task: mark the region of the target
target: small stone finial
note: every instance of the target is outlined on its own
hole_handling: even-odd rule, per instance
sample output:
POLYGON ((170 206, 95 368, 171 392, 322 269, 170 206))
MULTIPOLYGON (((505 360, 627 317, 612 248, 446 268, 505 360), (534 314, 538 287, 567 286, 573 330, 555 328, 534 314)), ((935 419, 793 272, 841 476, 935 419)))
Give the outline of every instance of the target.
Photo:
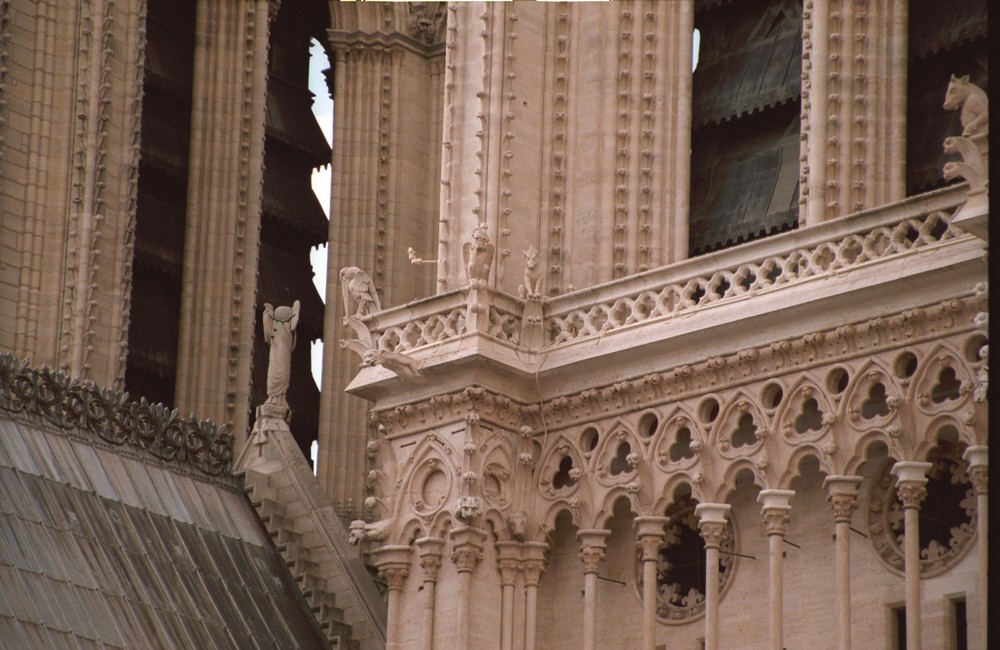
POLYGON ((273 415, 286 416, 288 409, 286 395, 289 387, 291 359, 296 340, 295 332, 299 318, 300 303, 297 299, 292 306, 280 306, 276 308, 265 302, 263 317, 263 328, 265 341, 270 348, 268 370, 267 370, 265 411, 272 411, 273 415))
POLYGON ((345 319, 349 314, 358 319, 362 319, 381 310, 380 301, 373 282, 366 272, 357 267, 344 267, 339 273, 342 289, 345 319), (352 302, 355 306, 353 315, 351 314, 352 302))
POLYGON ((491 243, 485 223, 481 223, 472 232, 473 242, 468 242, 463 245, 463 258, 466 265, 467 279, 471 284, 477 282, 485 284, 488 280, 495 252, 495 246, 491 243))
POLYGON ((947 110, 960 110, 960 118, 963 129, 962 137, 968 137, 983 134, 988 134, 988 99, 986 93, 976 85, 971 83, 968 74, 959 78, 952 74, 946 93, 946 97, 943 107, 947 110))

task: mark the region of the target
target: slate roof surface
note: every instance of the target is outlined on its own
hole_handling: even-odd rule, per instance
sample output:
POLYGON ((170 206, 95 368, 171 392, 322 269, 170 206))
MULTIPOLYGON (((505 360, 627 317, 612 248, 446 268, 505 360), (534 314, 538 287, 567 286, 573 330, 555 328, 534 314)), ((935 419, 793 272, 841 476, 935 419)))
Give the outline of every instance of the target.
POLYGON ((112 446, 24 413, 13 414, 0 407, 0 648, 328 648, 311 612, 238 483, 230 474, 213 477, 178 463, 161 463, 133 445, 112 446))

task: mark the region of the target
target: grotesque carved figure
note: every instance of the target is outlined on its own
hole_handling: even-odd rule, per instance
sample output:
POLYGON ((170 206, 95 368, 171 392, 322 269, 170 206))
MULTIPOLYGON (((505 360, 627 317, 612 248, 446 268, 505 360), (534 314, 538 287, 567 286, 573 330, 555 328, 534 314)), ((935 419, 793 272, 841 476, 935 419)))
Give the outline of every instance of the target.
POLYGON ((532 245, 526 251, 522 251, 525 260, 524 283, 519 289, 519 294, 522 298, 535 297, 541 297, 541 285, 542 275, 538 265, 538 250, 532 245))
POLYGON ((945 101, 943 107, 947 110, 961 109, 960 118, 963 129, 963 136, 968 137, 988 132, 988 100, 984 91, 970 82, 968 74, 960 78, 952 75, 947 89, 945 101))
POLYGON ((355 267, 346 267, 340 270, 339 275, 341 281, 344 306, 345 317, 351 314, 351 305, 352 299, 356 306, 353 316, 357 318, 363 318, 381 310, 380 302, 374 284, 369 276, 362 269, 355 267))
POLYGON ((466 265, 467 277, 470 283, 477 281, 484 283, 488 280, 495 251, 495 247, 490 241, 487 230, 486 224, 482 223, 472 232, 474 242, 463 244, 463 257, 466 265))
POLYGON ((457 518, 468 523, 476 518, 482 513, 482 509, 480 499, 474 496, 466 496, 458 498, 457 509, 457 518))
POLYGON ((264 307, 263 320, 264 339, 270 348, 266 388, 267 398, 265 404, 287 409, 286 395, 289 385, 291 356, 296 340, 295 331, 299 317, 300 303, 296 300, 291 307, 287 306, 274 307, 267 302, 264 307))
POLYGON ((391 520, 385 519, 369 523, 362 520, 355 520, 350 523, 348 542, 356 546, 363 542, 375 542, 382 541, 386 538, 391 520))

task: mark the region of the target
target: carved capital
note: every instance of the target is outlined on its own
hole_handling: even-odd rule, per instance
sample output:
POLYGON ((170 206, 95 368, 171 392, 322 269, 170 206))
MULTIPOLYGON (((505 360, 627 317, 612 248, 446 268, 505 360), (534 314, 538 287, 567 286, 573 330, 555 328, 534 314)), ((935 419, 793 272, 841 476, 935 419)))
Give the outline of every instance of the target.
POLYGON ((472 573, 482 559, 482 553, 480 549, 470 546, 463 546, 453 550, 450 556, 451 561, 456 565, 459 573, 472 573))
POLYGON ((904 509, 919 508, 921 503, 926 496, 926 485, 928 481, 926 472, 932 468, 932 464, 927 462, 907 461, 900 461, 893 466, 891 473, 897 477, 896 491, 904 509))
POLYGON ((482 560, 482 545, 486 535, 485 531, 472 527, 467 526, 452 530, 452 551, 449 558, 457 567, 458 573, 472 573, 482 560))
POLYGON ((606 545, 606 539, 611 531, 604 529, 585 529, 578 532, 577 537, 581 544, 580 559, 584 566, 584 573, 598 573, 600 564, 605 557, 606 545))
POLYGON ((768 535, 784 535, 788 523, 790 519, 789 514, 787 510, 772 509, 764 512, 763 517, 766 531, 768 535))
POLYGON ((637 529, 637 545, 642 551, 642 562, 659 561, 659 552, 664 544, 664 527, 669 521, 669 517, 657 516, 640 516, 635 518, 635 525, 637 529))
POLYGON ((445 540, 441 538, 431 537, 425 537, 415 541, 417 548, 419 559, 419 563, 423 571, 423 582, 436 582, 438 574, 442 561, 445 540))
POLYGON ((790 518, 789 514, 791 507, 789 501, 795 493, 791 490, 766 489, 761 491, 757 499, 762 505, 762 514, 768 535, 783 535, 790 518))
POLYGON ((834 516, 835 523, 850 522, 853 513, 857 508, 857 496, 838 494, 828 496, 834 516))
POLYGON ((727 539, 726 527, 725 523, 713 522, 699 522, 700 533, 705 543, 705 548, 719 548, 722 542, 727 539))
POLYGON ((699 520, 699 530, 707 548, 718 548, 727 538, 727 518, 732 506, 728 504, 702 503, 696 506, 695 513, 699 520))
POLYGON ((545 560, 548 548, 548 544, 541 542, 525 542, 522 547, 522 555, 523 559, 521 567, 523 574, 526 587, 537 587, 541 577, 545 571, 545 560))
POLYGON ((963 458, 969 462, 968 474, 971 482, 977 495, 986 495, 988 492, 988 446, 969 446, 964 453, 963 458))
POLYGON ((501 579, 501 586, 514 586, 517 574, 521 567, 521 560, 509 559, 502 559, 497 561, 497 566, 501 579))
POLYGON ((388 590, 402 590, 405 581, 409 574, 409 568, 404 566, 391 565, 379 568, 379 574, 386 582, 388 590))
POLYGON ((390 545, 379 548, 372 552, 373 561, 378 570, 379 575, 386 581, 388 590, 401 590, 408 575, 411 562, 411 547, 403 545, 390 545))
POLYGON ((827 498, 831 505, 835 523, 850 522, 852 514, 857 507, 857 498, 862 477, 845 475, 831 475, 826 478, 823 485, 829 494, 827 498))

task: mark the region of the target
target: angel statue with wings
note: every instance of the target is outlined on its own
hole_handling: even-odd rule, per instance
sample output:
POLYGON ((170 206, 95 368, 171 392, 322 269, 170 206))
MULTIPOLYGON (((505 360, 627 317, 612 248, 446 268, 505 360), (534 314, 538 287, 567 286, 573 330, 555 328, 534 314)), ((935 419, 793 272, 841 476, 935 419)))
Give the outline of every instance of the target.
POLYGON ((287 410, 286 394, 289 387, 291 356, 296 340, 295 330, 299 319, 300 303, 297 299, 291 307, 285 306, 273 307, 270 303, 265 303, 263 317, 264 338, 270 349, 266 388, 267 397, 265 404, 287 410))

